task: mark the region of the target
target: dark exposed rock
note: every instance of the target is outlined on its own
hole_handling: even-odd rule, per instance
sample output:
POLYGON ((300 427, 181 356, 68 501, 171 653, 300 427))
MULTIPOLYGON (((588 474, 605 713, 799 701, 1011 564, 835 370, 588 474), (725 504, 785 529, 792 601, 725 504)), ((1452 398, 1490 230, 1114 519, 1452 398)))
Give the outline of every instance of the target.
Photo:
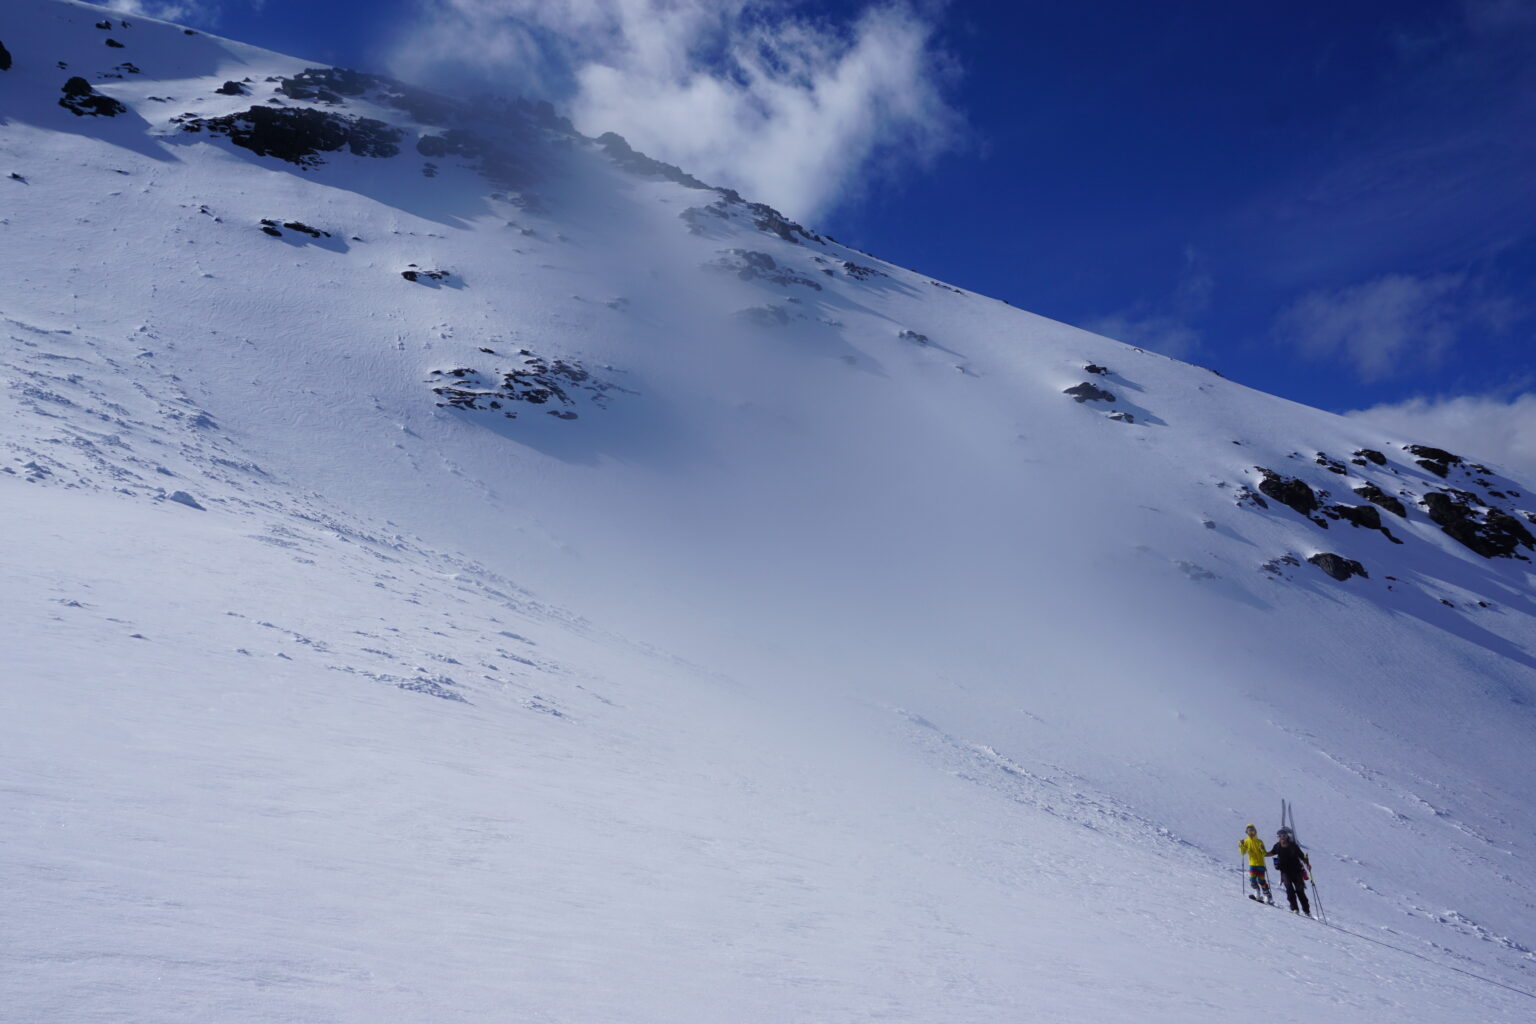
POLYGON ((221 85, 218 89, 214 90, 216 94, 234 96, 242 96, 247 94, 246 87, 239 82, 230 80, 221 85))
POLYGON ((108 38, 105 42, 105 46, 113 48, 125 48, 126 45, 112 38, 108 38))
POLYGON ((1329 471, 1341 475, 1346 475, 1347 471, 1341 462, 1332 458, 1321 452, 1317 452, 1315 460, 1316 464, 1325 468, 1329 471))
POLYGON ((924 345, 928 344, 930 339, 927 335, 909 329, 905 329, 899 332, 898 339, 924 345))
POLYGON ((417 282, 425 280, 434 282, 446 280, 451 274, 447 271, 434 269, 426 270, 417 268, 403 271, 401 275, 406 281, 417 282))
POLYGON ((1400 544, 1403 542, 1395 537, 1383 524, 1378 509, 1372 506, 1354 506, 1338 504, 1324 508, 1325 513, 1348 522, 1357 527, 1380 531, 1392 542, 1400 544))
POLYGON ((1268 502, 1259 494, 1246 486, 1242 486, 1236 493, 1236 504, 1240 506, 1246 504, 1250 504, 1262 509, 1268 509, 1268 502))
POLYGON ((652 158, 633 149, 623 137, 613 132, 607 132, 597 138, 596 142, 615 164, 636 175, 659 177, 694 189, 709 189, 710 186, 675 166, 652 158))
POLYGON ((176 490, 167 496, 168 500, 182 504, 192 509, 206 511, 205 507, 200 504, 192 495, 183 490, 176 490))
POLYGON ((303 166, 316 166, 324 162, 318 154, 346 150, 361 157, 392 157, 399 153, 400 131, 378 120, 330 113, 309 108, 274 109, 258 105, 246 111, 215 118, 192 118, 181 121, 182 130, 190 132, 206 131, 228 137, 233 144, 249 150, 259 156, 270 156, 303 166))
POLYGON ((761 280, 771 284, 784 286, 801 285, 820 291, 823 287, 816 282, 779 265, 770 255, 761 252, 739 249, 722 250, 718 259, 706 265, 707 269, 732 273, 744 281, 761 280))
POLYGON ((12 57, 9 51, 4 47, 3 43, 0 43, 0 71, 9 70, 12 66, 12 57))
POLYGON ((342 96, 360 96, 385 81, 377 76, 345 68, 308 68, 296 75, 282 79, 277 91, 293 99, 314 100, 334 104, 343 102, 342 96))
POLYGON ((1371 483, 1366 483, 1354 489, 1354 493, 1402 518, 1406 518, 1406 509, 1402 501, 1395 497, 1387 494, 1376 485, 1371 483))
POLYGON ((1536 548, 1536 538, 1518 519, 1501 510, 1488 508, 1478 511, 1476 496, 1464 491, 1451 490, 1443 492, 1431 491, 1419 499, 1431 520, 1441 527, 1443 532, 1471 550, 1487 558, 1506 557, 1529 560, 1527 556, 1520 554, 1518 548, 1536 548))
POLYGON ((1319 498, 1309 485, 1300 480, 1281 476, 1261 467, 1255 467, 1264 476, 1258 487, 1260 492, 1277 502, 1290 508, 1302 515, 1310 517, 1321 503, 1319 498))
POLYGON ((1290 553, 1264 563, 1260 567, 1263 571, 1278 575, 1283 575, 1285 566, 1298 567, 1302 564, 1300 560, 1290 553))
POLYGON ((1384 454, 1378 451, 1370 449, 1360 449, 1353 453, 1354 458, 1371 462, 1379 466, 1385 465, 1387 460, 1384 454))
POLYGON ((847 275, 857 280, 863 281, 878 277, 887 277, 885 273, 875 268, 861 265, 850 261, 840 261, 839 264, 847 275))
POLYGON ((1128 412, 1122 411, 1116 411, 1109 414, 1109 420, 1131 424, 1135 423, 1134 415, 1128 412))
POLYGON ((1084 366, 1084 371, 1091 374, 1100 375, 1107 375, 1111 372, 1107 367, 1098 365, 1093 363, 1089 363, 1084 366))
POLYGON ((282 237, 282 233, 278 228, 275 222, 265 219, 261 221, 260 231, 274 237, 282 237))
POLYGON ((1447 478, 1450 466, 1459 465, 1463 462, 1461 457, 1441 449, 1420 445, 1407 445, 1405 450, 1419 457, 1416 464, 1440 478, 1447 478))
POLYGON ((1099 401, 1112 402, 1116 400, 1114 395, 1108 391, 1097 387, 1089 382, 1084 382, 1064 390, 1064 394, 1073 396, 1074 400, 1079 403, 1090 401, 1099 401))
POLYGON ((786 241, 798 243, 800 238, 818 242, 822 241, 820 236, 804 228, 797 223, 789 220, 773 208, 764 203, 748 203, 747 207, 752 216, 754 226, 761 231, 775 235, 786 241))
POLYGON ((95 23, 95 27, 102 30, 110 30, 112 27, 112 22, 109 20, 105 20, 95 23))
POLYGON ((126 112, 127 108, 116 99, 96 92, 85 78, 77 76, 69 78, 63 87, 63 95, 58 104, 78 116, 115 116, 126 112))
POLYGON ((1369 579, 1368 574, 1360 562, 1327 552, 1309 556, 1306 561, 1316 566, 1337 581, 1344 581, 1356 575, 1369 579))
POLYGON ((285 228, 309 235, 315 238, 330 237, 330 232, 311 227, 301 222, 293 221, 282 224, 285 228))
POLYGON ((505 403, 526 403, 530 405, 555 405, 561 407, 546 411, 560 419, 576 419, 578 414, 570 409, 582 398, 599 409, 606 408, 610 393, 626 391, 609 382, 598 379, 577 361, 557 360, 550 361, 522 349, 522 364, 516 369, 486 374, 467 367, 431 371, 431 375, 451 380, 449 384, 440 383, 431 390, 442 399, 439 405, 467 410, 497 410, 506 418, 516 418, 516 412, 502 408, 505 403))

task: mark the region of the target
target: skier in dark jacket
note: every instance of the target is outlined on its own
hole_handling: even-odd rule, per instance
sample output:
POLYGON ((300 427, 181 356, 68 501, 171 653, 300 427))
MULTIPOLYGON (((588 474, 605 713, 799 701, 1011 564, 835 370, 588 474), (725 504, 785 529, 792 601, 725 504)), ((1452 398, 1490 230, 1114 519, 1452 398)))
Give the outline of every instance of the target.
POLYGON ((1299 903, 1301 912, 1311 917, 1310 907, 1306 893, 1306 884, 1309 879, 1310 862, 1306 852, 1295 842, 1293 834, 1289 828, 1281 828, 1277 834, 1277 842, 1267 855, 1274 858, 1276 869, 1280 872, 1291 911, 1297 912, 1299 903))

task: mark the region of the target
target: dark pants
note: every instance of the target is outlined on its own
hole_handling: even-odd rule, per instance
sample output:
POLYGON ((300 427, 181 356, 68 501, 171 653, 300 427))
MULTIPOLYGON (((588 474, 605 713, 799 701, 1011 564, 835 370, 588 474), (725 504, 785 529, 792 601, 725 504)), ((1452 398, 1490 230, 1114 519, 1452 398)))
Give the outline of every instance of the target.
POLYGON ((1310 907, 1306 892, 1306 881, 1303 875, 1299 873, 1295 874, 1282 872, 1282 878, 1289 905, 1293 911, 1297 909, 1299 901, 1301 911, 1310 916, 1310 907))

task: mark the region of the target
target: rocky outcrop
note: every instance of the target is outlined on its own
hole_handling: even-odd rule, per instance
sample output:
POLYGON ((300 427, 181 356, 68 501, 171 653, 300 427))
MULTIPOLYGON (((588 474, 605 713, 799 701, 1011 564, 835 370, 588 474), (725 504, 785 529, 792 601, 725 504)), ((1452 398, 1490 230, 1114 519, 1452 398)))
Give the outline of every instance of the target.
POLYGON ((240 82, 232 80, 228 80, 221 86, 213 91, 217 94, 231 96, 242 96, 247 95, 246 87, 240 82))
POLYGON ((63 95, 58 104, 78 116, 116 116, 126 112, 127 108, 118 100, 95 91, 86 79, 77 76, 69 78, 63 87, 63 95))
MULTIPOLYGON (((329 232, 314 228, 298 221, 281 222, 281 227, 318 239, 324 237, 331 237, 329 232)), ((279 228, 279 222, 272 219, 261 219, 260 224, 260 230, 274 237, 283 237, 283 233, 279 228)))
POLYGON ((543 410, 549 415, 565 420, 578 419, 577 407, 584 403, 600 409, 606 408, 609 394, 626 390, 596 377, 577 361, 543 359, 526 350, 520 350, 521 362, 516 368, 485 373, 466 367, 431 371, 431 376, 439 378, 431 389, 441 400, 438 406, 467 410, 499 411, 507 419, 517 418, 516 406, 556 406, 543 410))
POLYGON ((1262 467, 1255 467, 1263 477, 1257 488, 1261 493, 1280 504, 1290 508, 1304 516, 1310 517, 1321 506, 1321 500, 1311 487, 1301 480, 1282 476, 1262 467))
POLYGON ((1341 475, 1347 475, 1348 472, 1343 463, 1330 457, 1325 452, 1317 452, 1315 459, 1316 464, 1325 468, 1330 472, 1341 475))
POLYGON ((739 249, 721 250, 719 258, 704 266, 710 270, 729 273, 744 281, 758 280, 781 286, 805 286, 817 291, 823 290, 820 284, 779 264, 768 254, 756 251, 739 249))
POLYGON ((10 70, 12 66, 12 57, 9 51, 4 47, 3 43, 0 43, 0 71, 10 70))
POLYGON ((1369 578, 1368 574, 1361 563, 1355 560, 1345 558, 1337 554, 1324 552, 1308 556, 1307 561, 1320 569, 1334 579, 1341 582, 1357 575, 1363 578, 1369 578))
POLYGON ((1351 461, 1358 465, 1365 465, 1369 462, 1379 466, 1384 466, 1387 460, 1384 454, 1378 451, 1370 449, 1361 449, 1354 452, 1351 461))
POLYGON ((1406 518, 1406 508, 1402 501, 1395 497, 1387 494, 1374 484, 1367 482, 1358 487, 1354 488, 1354 493, 1383 508, 1401 518, 1406 518))
POLYGON ((1323 508, 1323 512, 1333 518, 1349 522, 1354 526, 1382 532, 1391 542, 1399 544, 1404 543, 1392 534, 1388 528, 1383 525, 1379 511, 1373 506, 1356 506, 1337 504, 1323 508))
POLYGON ((1429 518, 1442 528, 1443 532, 1469 549, 1487 558, 1504 557, 1531 560, 1519 552, 1520 548, 1536 548, 1536 537, 1515 517, 1502 510, 1480 506, 1476 495, 1461 490, 1429 491, 1419 500, 1429 518))
POLYGON ((1416 444, 1405 446, 1405 450, 1418 457, 1415 464, 1441 478, 1447 478, 1451 466, 1460 465, 1463 461, 1461 457, 1441 449, 1416 444))
POLYGON ((1115 396, 1107 390, 1100 388, 1089 382, 1084 382, 1077 385, 1064 389, 1063 393, 1072 396, 1077 403, 1092 401, 1116 402, 1115 396))
POLYGON ((595 140, 613 162, 627 171, 640 176, 657 177, 677 183, 689 188, 702 189, 712 188, 708 184, 683 171, 677 166, 654 159, 633 149, 623 137, 613 132, 606 132, 595 140))
POLYGON ((401 131, 378 120, 332 113, 311 108, 275 108, 257 106, 242 112, 214 118, 180 118, 179 122, 184 132, 204 132, 228 137, 230 142, 261 156, 268 156, 303 166, 318 166, 324 162, 320 154, 347 151, 357 156, 383 158, 395 156, 400 152, 401 131))

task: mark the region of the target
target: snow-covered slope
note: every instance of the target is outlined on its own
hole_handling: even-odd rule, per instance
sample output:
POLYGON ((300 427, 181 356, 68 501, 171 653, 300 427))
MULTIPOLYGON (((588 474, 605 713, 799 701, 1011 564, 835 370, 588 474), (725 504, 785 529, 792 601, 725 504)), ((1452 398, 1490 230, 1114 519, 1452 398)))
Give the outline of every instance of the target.
POLYGON ((26 1021, 688 1021, 1224 1019, 1257 1006, 1328 1020, 1527 1021, 1536 984, 1531 741, 1536 732, 1535 499, 1496 468, 1247 389, 1212 373, 1042 319, 856 251, 522 102, 453 100, 78 3, 14 0, 0 24, 0 227, 4 267, 0 482, 5 684, 0 691, 0 852, 6 871, 0 1002, 26 1021), (1250 819, 1272 834, 1282 796, 1295 802, 1330 928, 1241 900, 1236 841, 1250 819))

